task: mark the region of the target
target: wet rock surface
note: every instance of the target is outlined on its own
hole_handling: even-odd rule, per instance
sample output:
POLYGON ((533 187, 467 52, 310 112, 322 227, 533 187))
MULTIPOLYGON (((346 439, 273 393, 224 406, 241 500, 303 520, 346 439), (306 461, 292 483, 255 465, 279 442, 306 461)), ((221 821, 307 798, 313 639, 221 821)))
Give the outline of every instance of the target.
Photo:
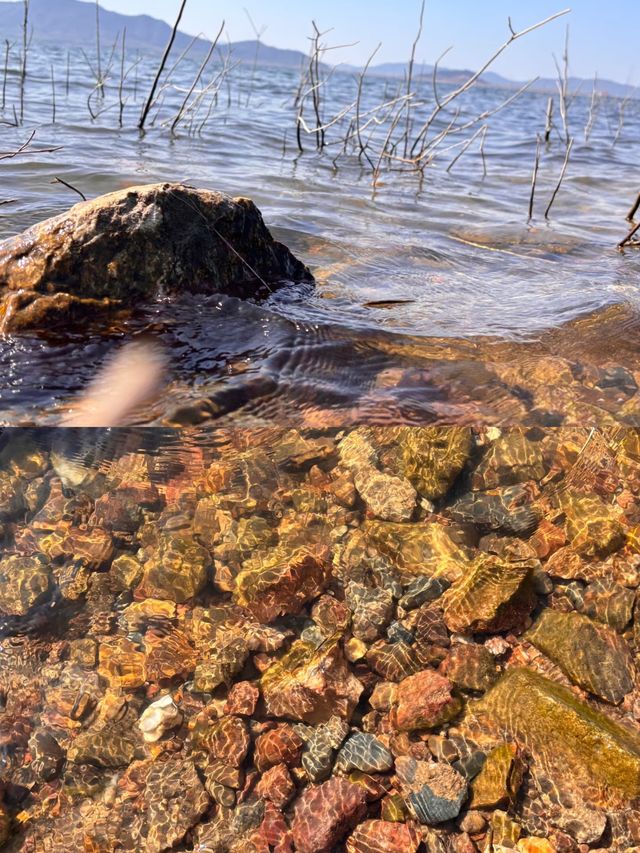
POLYGON ((181 292, 220 293, 238 296, 259 295, 287 281, 311 281, 310 273, 286 248, 272 238, 252 201, 177 184, 157 184, 130 188, 77 204, 64 214, 45 221, 0 244, 0 327, 4 332, 46 328, 48 324, 90 317, 101 311, 135 305, 143 301, 181 292))
POLYGON ((388 426, 348 431, 220 430, 203 443, 180 440, 172 454, 119 451, 94 469, 11 435, 0 453, 3 510, 0 561, 0 841, 10 853, 161 851, 253 853, 423 853, 628 851, 640 846, 640 703, 636 667, 640 646, 637 598, 640 581, 640 441, 635 431, 604 430, 597 441, 585 430, 482 431, 388 426), (400 491, 414 502, 404 521, 384 516, 400 491), (536 524, 513 523, 523 509, 536 524))

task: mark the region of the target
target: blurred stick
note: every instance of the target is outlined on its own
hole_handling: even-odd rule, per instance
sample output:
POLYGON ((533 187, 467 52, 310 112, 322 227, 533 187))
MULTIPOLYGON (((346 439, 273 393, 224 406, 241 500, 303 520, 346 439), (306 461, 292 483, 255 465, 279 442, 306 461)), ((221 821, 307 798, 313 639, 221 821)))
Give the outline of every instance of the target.
POLYGON ((534 166, 532 176, 531 188, 528 212, 528 222, 533 218, 534 198, 539 167, 540 153, 540 137, 537 133, 536 142, 536 152, 534 166))
POLYGON ((411 100, 410 98, 413 81, 413 75, 416 51, 422 35, 424 18, 425 4, 426 0, 422 0, 417 34, 412 46, 412 50, 408 67, 407 80, 407 90, 405 134, 404 145, 404 155, 406 158, 408 151, 410 130, 411 126, 411 100))
POLYGON ((24 119, 25 93, 27 70, 28 36, 29 0, 23 0, 24 4, 24 11, 22 29, 22 59, 20 77, 20 123, 23 123, 24 119))
POLYGON ((565 157, 559 179, 544 214, 546 220, 548 219, 551 208, 559 191, 566 172, 574 140, 571 137, 566 150, 565 157))
POLYGON ((149 95, 142 112, 138 125, 139 130, 143 130, 150 110, 152 105, 157 87, 175 40, 179 25, 183 15, 186 6, 187 0, 182 0, 176 20, 173 27, 172 32, 162 58, 152 85, 149 95))
POLYGON ((97 63, 97 73, 98 91, 102 94, 104 90, 104 83, 102 75, 101 60, 100 26, 100 9, 99 0, 96 0, 95 6, 96 16, 96 41, 97 63))
POLYGON ((122 129, 123 123, 124 106, 125 106, 123 95, 125 78, 125 65, 126 43, 126 26, 123 30, 122 41, 122 46, 119 89, 118 91, 119 101, 119 125, 122 129))
POLYGON ((547 103, 546 118, 544 137, 545 144, 549 144, 551 133, 553 126, 553 112, 554 100, 552 96, 550 96, 547 103))
MULTIPOLYGON (((636 224, 622 241, 618 244, 617 248, 621 249, 628 245, 632 244, 632 239, 639 230, 640 232, 640 223, 636 224)), ((640 245, 637 242, 633 245, 640 245)))
POLYGON ((2 97, 2 105, 1 109, 4 111, 6 103, 6 92, 10 51, 13 45, 8 39, 5 39, 5 49, 4 72, 3 76, 2 97))
POLYGON ((184 111, 210 60, 225 26, 225 21, 223 20, 219 30, 206 55, 179 110, 174 119, 171 125, 171 132, 173 133, 182 118, 184 111))
POLYGON ((59 178, 60 177, 56 177, 51 181, 52 185, 57 183, 63 185, 74 192, 78 194, 83 200, 83 201, 87 201, 86 196, 78 189, 74 186, 63 179, 59 178))
POLYGON ((594 79, 587 122, 585 126, 584 137, 585 144, 588 142, 595 119, 597 103, 597 85, 598 77, 596 72, 594 79))
POLYGON ((632 221, 634 219, 635 215, 640 207, 640 191, 637 196, 635 201, 627 214, 626 218, 628 221, 632 221))

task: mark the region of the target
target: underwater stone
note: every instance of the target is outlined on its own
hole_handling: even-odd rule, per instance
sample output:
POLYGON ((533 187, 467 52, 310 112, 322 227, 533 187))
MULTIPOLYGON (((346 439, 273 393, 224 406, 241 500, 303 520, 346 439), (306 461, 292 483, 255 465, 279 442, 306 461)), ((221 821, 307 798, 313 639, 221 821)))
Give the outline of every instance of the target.
POLYGON ((338 642, 334 640, 317 649, 314 645, 303 641, 296 641, 285 655, 268 669, 262 677, 261 686, 267 713, 276 717, 283 717, 310 723, 321 723, 336 715, 346 720, 350 719, 363 689, 361 682, 351 673, 338 642))
POLYGON ((335 768, 347 773, 354 769, 369 773, 385 773, 393 767, 393 756, 385 746, 373 735, 362 732, 354 732, 345 742, 337 756, 335 768))
POLYGON ((369 513, 375 517, 385 521, 396 522, 408 521, 412 516, 416 507, 417 493, 408 481, 387 474, 370 467, 358 471, 355 475, 354 484, 369 513))
POLYGON ((489 809, 514 803, 523 779, 524 765, 514 744, 506 743, 492 750, 486 758, 480 771, 471 783, 471 798, 470 807, 474 809, 489 809))
POLYGON ((607 786, 629 797, 640 797, 640 736, 582 702, 569 689, 525 668, 514 668, 508 670, 483 698, 471 708, 470 712, 505 731, 520 742, 543 768, 553 768, 549 772, 553 778, 553 773, 585 793, 594 785, 607 786))
POLYGON ((180 725, 182 721, 182 715, 170 694, 166 694, 147 707, 141 716, 138 724, 146 743, 154 743, 164 736, 166 732, 180 725))
POLYGON ((318 786, 311 786, 304 790, 295 803, 291 827, 296 850, 300 853, 332 853, 343 837, 359 822, 366 812, 366 792, 360 785, 354 784, 340 777, 334 777, 318 786))
POLYGON ((449 630, 461 633, 471 633, 482 632, 495 633, 516 627, 533 609, 536 599, 533 589, 532 578, 537 561, 506 562, 490 556, 478 558, 471 569, 463 579, 452 586, 444 595, 441 601, 444 612, 444 619, 449 630))
POLYGON ((605 701, 617 704, 633 689, 634 684, 631 675, 632 660, 630 651, 624 639, 605 626, 594 622, 586 616, 572 612, 567 613, 545 609, 525 637, 557 664, 572 681, 605 701))
POLYGON ((414 828, 403 823, 380 820, 368 820, 358 825, 346 843, 346 853, 416 853, 421 842, 420 836, 414 828))
POLYGON ((273 728, 258 736, 255 743, 254 758, 255 765, 259 772, 263 773, 270 767, 282 763, 290 767, 298 764, 303 748, 303 740, 298 734, 292 725, 287 723, 280 723, 273 728))
POLYGON ((435 825, 456 818, 467 795, 467 784, 464 778, 448 764, 422 761, 418 761, 408 756, 402 756, 396 759, 396 772, 400 780, 403 793, 409 807, 422 824, 435 825))
POLYGON ((164 599, 178 603, 183 603, 197 595, 207 582, 207 566, 210 561, 208 553, 192 539, 187 536, 164 534, 158 544, 158 551, 145 562, 142 580, 138 589, 141 596, 146 597, 164 599))
POLYGON ((51 584, 51 579, 47 560, 38 555, 27 557, 16 555, 11 555, 0 561, 0 613, 13 616, 25 616, 32 607, 43 600, 48 594, 51 584))
POLYGON ((35 328, 117 306, 133 306, 146 299, 185 292, 224 293, 234 296, 254 296, 262 293, 266 281, 272 288, 287 281, 311 281, 310 272, 281 244, 273 240, 253 202, 179 184, 165 183, 124 189, 74 206, 64 214, 47 220, 0 244, 0 328, 7 331, 35 328))
POLYGON ((345 603, 352 612, 352 632, 355 637, 365 642, 372 642, 378 639, 393 617, 394 609, 393 597, 389 591, 381 588, 371 588, 358 583, 350 582, 345 586, 345 603))
POLYGON ((450 681, 433 670, 427 669, 402 680, 398 686, 395 706, 392 712, 394 726, 401 731, 410 731, 434 728, 454 718, 461 709, 461 701, 452 695, 452 685, 450 681))
POLYGON ((452 647, 450 653, 440 666, 440 672, 448 678, 455 686, 464 690, 481 691, 487 690, 497 678, 498 674, 493 655, 484 646, 468 643, 461 643, 452 647))
POLYGON ((322 782, 330 775, 333 767, 335 753, 340 747, 349 731, 348 723, 336 716, 332 716, 326 723, 312 727, 299 724, 295 728, 296 732, 305 742, 305 747, 302 757, 302 764, 310 780, 314 782, 322 782))
POLYGON ((285 548, 276 548, 265 558, 255 557, 244 562, 242 571, 236 576, 234 600, 244 607, 257 619, 265 623, 271 622, 279 616, 299 613, 305 603, 321 594, 328 580, 329 569, 326 549, 321 547, 316 549, 300 548, 291 552, 285 548))

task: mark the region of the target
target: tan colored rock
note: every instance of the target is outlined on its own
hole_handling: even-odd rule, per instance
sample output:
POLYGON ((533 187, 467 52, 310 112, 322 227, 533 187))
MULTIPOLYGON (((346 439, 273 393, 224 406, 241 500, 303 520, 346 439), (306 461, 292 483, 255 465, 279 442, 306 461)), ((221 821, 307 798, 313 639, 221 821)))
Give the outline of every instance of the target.
POLYGON ((286 280, 311 280, 310 272, 281 244, 273 240, 253 202, 244 198, 232 199, 220 193, 167 183, 127 188, 74 206, 62 215, 47 220, 0 244, 0 331, 8 332, 41 327, 51 322, 89 316, 111 307, 134 305, 142 299, 183 292, 225 293, 237 296, 260 294, 268 281, 270 288, 286 280))
POLYGON ((146 743, 155 743, 169 730, 181 724, 182 720, 182 715, 170 694, 166 694, 147 707, 141 716, 138 724, 146 743))

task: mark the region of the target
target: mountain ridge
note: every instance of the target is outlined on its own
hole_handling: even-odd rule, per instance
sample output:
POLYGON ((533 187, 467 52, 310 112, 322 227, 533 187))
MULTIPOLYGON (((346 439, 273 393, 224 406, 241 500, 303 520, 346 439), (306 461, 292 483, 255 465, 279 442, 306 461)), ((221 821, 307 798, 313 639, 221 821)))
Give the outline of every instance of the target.
MULTIPOLYGON (((70 48, 95 45, 95 7, 93 3, 80 0, 30 0, 30 18, 34 43, 53 44, 70 48), (73 19, 73 27, 68 26, 73 19)), ((172 28, 165 22, 147 15, 126 15, 100 8, 101 39, 105 52, 126 26, 128 48, 157 53, 165 47, 172 28)), ((234 59, 253 63, 257 58, 260 65, 298 70, 307 59, 307 55, 300 51, 275 47, 253 40, 245 40, 228 44, 234 59)), ((7 39, 19 43, 21 36, 23 6, 21 2, 2 0, 0 4, 0 41, 7 39)), ((613 80, 598 80, 598 92, 618 97, 638 97, 636 88, 613 80)), ((502 88, 515 91, 524 84, 493 72, 486 72, 478 82, 482 85, 502 88)), ((368 73, 378 76, 401 77, 406 73, 407 63, 391 62, 371 67, 368 73)), ((438 79, 444 85, 461 83, 472 74, 471 70, 439 68, 438 79)), ((569 81, 569 90, 591 94, 594 80, 573 77, 569 81)), ((556 81, 551 78, 540 78, 530 87, 533 92, 556 92, 556 81)), ((180 31, 176 35, 174 51, 180 54, 195 38, 180 31)), ((208 49, 212 42, 200 36, 195 40, 193 51, 197 53, 208 49)), ((416 75, 433 76, 433 66, 416 62, 416 75)), ((346 73, 360 73, 361 67, 342 64, 337 70, 346 73)), ((226 50, 226 44, 219 49, 226 50)))

